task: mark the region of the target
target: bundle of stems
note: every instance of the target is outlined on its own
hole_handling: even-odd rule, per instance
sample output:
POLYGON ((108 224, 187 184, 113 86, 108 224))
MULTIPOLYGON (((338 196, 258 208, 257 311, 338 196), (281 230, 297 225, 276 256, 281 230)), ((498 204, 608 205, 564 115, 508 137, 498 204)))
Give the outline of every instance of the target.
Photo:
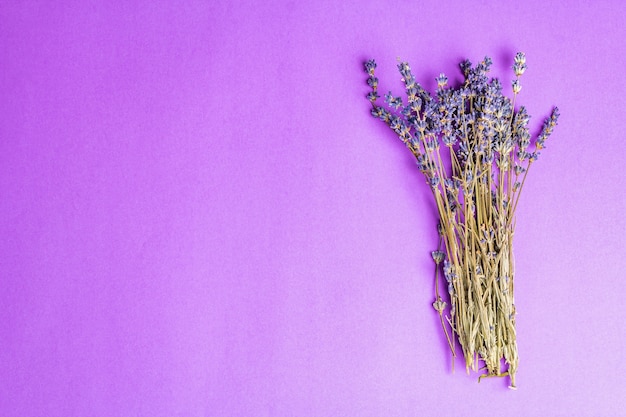
POLYGON ((499 79, 489 79, 487 75, 492 62, 489 56, 475 66, 466 60, 460 64, 466 81, 457 88, 448 87, 448 78, 443 74, 438 75, 436 96, 432 97, 414 78, 407 62, 400 62, 398 66, 407 95, 406 102, 390 93, 385 95, 385 105, 379 105, 378 80, 375 76, 376 63, 373 59, 364 63, 371 91, 366 95, 372 104, 372 115, 383 121, 393 130, 412 153, 432 192, 439 215, 439 248, 431 253, 435 264, 435 299, 433 306, 438 313, 452 356, 456 357, 455 334, 463 352, 467 371, 479 371, 479 362, 483 361, 485 372, 478 378, 509 375, 511 389, 516 387, 515 378, 519 363, 515 324, 513 239, 515 227, 515 213, 528 172, 557 123, 559 113, 556 107, 544 122, 540 133, 534 139, 528 130, 529 116, 524 106, 515 109, 515 100, 521 89, 520 78, 527 68, 525 56, 522 52, 516 54, 513 67, 515 74, 512 84, 513 98, 504 97, 499 79), (440 269, 447 284, 447 296, 440 291, 440 269))

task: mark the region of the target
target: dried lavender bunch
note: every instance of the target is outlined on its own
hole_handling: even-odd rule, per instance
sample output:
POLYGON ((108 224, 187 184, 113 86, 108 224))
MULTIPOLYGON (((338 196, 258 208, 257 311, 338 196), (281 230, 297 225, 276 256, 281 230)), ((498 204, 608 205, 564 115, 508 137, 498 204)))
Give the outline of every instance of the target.
POLYGON ((435 264, 435 301, 433 305, 438 314, 452 354, 456 356, 455 342, 448 331, 448 326, 461 344, 468 374, 471 369, 478 372, 480 360, 484 362, 486 372, 478 378, 509 375, 511 388, 515 388, 515 377, 519 362, 515 326, 513 237, 515 226, 515 212, 530 167, 539 157, 559 118, 558 108, 554 108, 537 137, 532 138, 528 125, 530 117, 523 106, 515 111, 515 100, 521 89, 520 78, 527 68, 525 56, 521 51, 514 58, 513 98, 504 97, 499 79, 489 79, 488 74, 492 61, 488 56, 475 67, 467 60, 459 64, 466 80, 459 88, 448 87, 448 77, 441 73, 437 79, 436 97, 432 96, 417 83, 407 62, 398 63, 407 96, 406 102, 389 92, 384 97, 385 105, 379 105, 378 80, 375 76, 376 63, 373 59, 365 63, 370 91, 366 97, 373 104, 371 115, 383 121, 394 131, 415 157, 419 168, 431 188, 440 217, 438 227, 440 237, 439 248, 431 253, 435 264), (447 284, 449 309, 439 290, 439 272, 441 268, 447 284), (507 369, 500 367, 503 358, 507 369))

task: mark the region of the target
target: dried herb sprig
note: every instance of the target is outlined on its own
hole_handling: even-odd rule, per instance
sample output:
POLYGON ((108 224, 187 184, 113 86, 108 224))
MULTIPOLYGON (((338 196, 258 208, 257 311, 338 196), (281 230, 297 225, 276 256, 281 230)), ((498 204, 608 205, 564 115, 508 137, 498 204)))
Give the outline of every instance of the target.
POLYGON ((519 80, 527 68, 525 54, 516 53, 513 68, 515 76, 511 83, 513 99, 502 95, 502 85, 498 79, 489 79, 488 74, 492 61, 488 56, 474 67, 468 60, 459 64, 466 80, 457 88, 450 88, 445 74, 438 75, 436 97, 431 96, 415 79, 407 62, 398 63, 407 98, 405 102, 390 92, 384 95, 385 105, 379 105, 378 80, 375 75, 376 63, 372 60, 366 62, 367 82, 371 89, 367 96, 373 105, 371 113, 389 126, 413 154, 420 169, 432 191, 440 217, 438 227, 440 238, 439 248, 431 254, 435 263, 435 299, 433 306, 439 315, 452 355, 456 357, 455 344, 448 331, 448 325, 462 347, 467 370, 479 371, 479 360, 484 362, 486 372, 478 378, 509 375, 511 388, 515 388, 515 377, 519 362, 515 326, 513 238, 515 226, 515 211, 530 167, 536 161, 558 121, 559 111, 556 107, 545 121, 539 135, 533 140, 528 128, 529 116, 524 106, 515 109, 515 101, 522 87, 519 80), (447 304, 439 293, 439 272, 441 268, 446 281, 450 304, 448 317, 444 320, 447 304), (507 364, 506 370, 501 369, 501 358, 507 364), (441 251, 441 240, 446 248, 441 251))

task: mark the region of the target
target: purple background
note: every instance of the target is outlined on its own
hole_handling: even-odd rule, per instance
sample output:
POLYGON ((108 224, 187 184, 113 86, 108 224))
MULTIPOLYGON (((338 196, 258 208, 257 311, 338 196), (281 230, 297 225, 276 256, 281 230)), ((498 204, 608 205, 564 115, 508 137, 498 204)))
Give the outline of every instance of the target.
POLYGON ((621 1, 522 2, 480 1, 471 6, 435 1, 219 1, 197 2, 127 2, 121 1, 1 2, 0 15, 0 416, 484 416, 486 412, 509 415, 596 416, 625 415, 625 253, 624 142, 626 5, 621 1), (517 392, 506 390, 507 380, 466 376, 460 357, 453 375, 433 303, 431 251, 436 245, 434 206, 427 188, 408 151, 383 124, 370 117, 362 62, 370 56, 378 60, 382 91, 402 92, 395 57, 410 61, 419 81, 432 91, 436 74, 444 70, 454 83, 462 80, 457 65, 464 57, 476 62, 488 53, 494 60, 494 73, 508 86, 515 51, 527 53, 528 66, 519 102, 528 106, 535 130, 554 104, 561 108, 561 122, 528 179, 518 213, 515 247, 520 366, 517 392))

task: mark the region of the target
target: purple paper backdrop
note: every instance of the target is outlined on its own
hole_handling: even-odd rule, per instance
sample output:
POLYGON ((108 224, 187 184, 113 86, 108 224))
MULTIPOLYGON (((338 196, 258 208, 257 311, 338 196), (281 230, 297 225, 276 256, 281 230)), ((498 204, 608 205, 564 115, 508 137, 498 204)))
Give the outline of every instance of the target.
POLYGON ((626 7, 622 1, 581 2, 476 2, 471 6, 432 0, 387 2, 270 0, 263 2, 212 1, 200 2, 5 2, 0 3, 0 416, 482 416, 487 412, 512 416, 626 416, 625 352, 624 168, 626 7), (370 117, 362 62, 370 56, 378 60, 382 91, 402 91, 395 57, 410 61, 419 81, 432 90, 440 70, 460 82, 459 61, 494 57, 494 73, 508 86, 514 52, 525 51, 529 62, 519 100, 529 108, 535 130, 554 104, 561 108, 561 122, 528 180, 518 214, 516 238, 518 337, 521 360, 516 393, 506 389, 507 381, 466 376, 460 358, 453 374, 433 302, 431 251, 436 245, 434 209, 425 183, 406 149, 383 124, 370 117))

